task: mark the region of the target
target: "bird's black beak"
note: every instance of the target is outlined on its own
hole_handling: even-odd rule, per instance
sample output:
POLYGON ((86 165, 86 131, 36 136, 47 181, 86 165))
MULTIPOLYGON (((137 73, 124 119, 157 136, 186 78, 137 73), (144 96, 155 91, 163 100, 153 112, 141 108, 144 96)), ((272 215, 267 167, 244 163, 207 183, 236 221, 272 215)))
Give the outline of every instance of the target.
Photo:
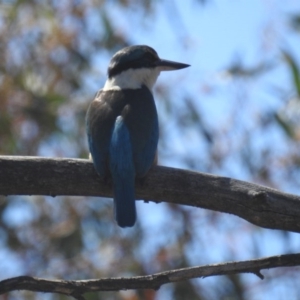
POLYGON ((169 71, 182 69, 190 66, 190 65, 182 63, 172 61, 161 59, 156 63, 157 68, 158 67, 160 67, 161 71, 169 71))

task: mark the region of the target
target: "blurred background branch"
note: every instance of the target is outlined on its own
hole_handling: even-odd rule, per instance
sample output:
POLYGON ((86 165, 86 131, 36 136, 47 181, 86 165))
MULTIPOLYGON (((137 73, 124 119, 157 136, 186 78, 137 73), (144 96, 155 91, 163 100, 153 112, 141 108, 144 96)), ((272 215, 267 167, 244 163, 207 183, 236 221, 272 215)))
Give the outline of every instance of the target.
POLYGON ((286 255, 276 256, 247 261, 232 262, 189 268, 185 268, 167 271, 151 275, 126 278, 117 278, 82 280, 63 281, 42 279, 28 276, 21 276, 0 281, 0 295, 9 292, 17 290, 25 290, 37 292, 52 293, 67 295, 79 300, 85 300, 84 293, 94 293, 98 291, 116 291, 132 289, 151 289, 158 290, 164 284, 196 278, 206 278, 211 276, 226 275, 241 273, 252 273, 256 275, 261 279, 265 277, 260 273, 262 269, 269 269, 279 267, 296 266, 300 265, 300 254, 290 254, 286 255))
MULTIPOLYGON (((224 1, 218 0, 156 1, 110 0, 104 1, 82 0, 1 0, 0 5, 0 155, 88 158, 84 119, 87 107, 106 80, 106 72, 110 57, 122 47, 135 44, 146 44, 156 49, 160 57, 192 64, 187 72, 161 75, 154 89, 160 124, 159 165, 208 173, 263 185, 296 195, 300 195, 300 99, 299 95, 300 45, 300 2, 293 0, 254 0, 224 1)), ((71 280, 94 278, 128 277, 158 273, 164 270, 176 269, 225 261, 239 261, 298 252, 300 247, 300 234, 291 232, 261 228, 234 216, 206 209, 199 209, 173 203, 137 203, 139 220, 135 227, 125 231, 118 228, 113 221, 111 200, 80 196, 16 196, 0 197, 0 280, 26 274, 37 277, 71 280)), ((147 290, 95 293, 85 296, 89 300, 161 300, 225 300, 265 300, 300 299, 299 282, 299 267, 269 269, 265 281, 248 274, 234 274, 167 284, 157 291, 147 290)), ((16 291, 2 296, 5 300, 22 299, 65 300, 66 296, 38 294, 27 291, 16 291)), ((146 182, 153 188, 157 183, 160 187, 164 182, 156 182, 154 175, 146 182)), ((143 199, 143 191, 148 186, 137 189, 143 199)), ((81 182, 86 182, 85 174, 81 174, 81 182)), ((211 200, 202 198, 202 206, 211 200)), ((170 191, 159 197, 163 201, 170 191)), ((261 216, 267 211, 254 212, 261 216)), ((188 198, 181 194, 181 202, 188 198)), ((247 205, 250 210, 253 198, 247 205)))

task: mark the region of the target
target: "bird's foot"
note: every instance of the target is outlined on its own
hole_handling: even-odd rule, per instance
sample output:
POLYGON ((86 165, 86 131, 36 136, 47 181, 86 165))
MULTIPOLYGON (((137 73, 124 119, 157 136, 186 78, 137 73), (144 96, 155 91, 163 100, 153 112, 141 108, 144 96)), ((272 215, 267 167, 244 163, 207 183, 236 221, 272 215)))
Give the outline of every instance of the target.
POLYGON ((103 177, 103 182, 104 180, 105 185, 112 186, 112 177, 108 175, 107 175, 103 177))

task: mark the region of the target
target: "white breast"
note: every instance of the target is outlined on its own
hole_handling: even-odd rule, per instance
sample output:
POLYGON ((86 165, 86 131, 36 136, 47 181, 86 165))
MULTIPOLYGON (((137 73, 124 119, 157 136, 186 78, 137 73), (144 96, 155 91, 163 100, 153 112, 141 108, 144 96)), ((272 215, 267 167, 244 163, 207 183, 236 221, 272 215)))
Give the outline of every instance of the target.
POLYGON ((147 68, 131 69, 124 71, 117 75, 111 78, 107 79, 104 86, 102 90, 111 90, 116 89, 114 90, 127 89, 139 89, 142 85, 146 85, 151 91, 161 71, 159 67, 151 69, 147 68))

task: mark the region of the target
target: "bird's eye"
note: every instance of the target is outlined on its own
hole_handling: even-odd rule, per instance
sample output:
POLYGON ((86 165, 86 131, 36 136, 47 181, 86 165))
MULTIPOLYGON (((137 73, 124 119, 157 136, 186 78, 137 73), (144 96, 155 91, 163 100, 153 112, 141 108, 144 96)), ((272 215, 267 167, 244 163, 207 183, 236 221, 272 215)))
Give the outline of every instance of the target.
POLYGON ((152 61, 156 60, 156 58, 153 54, 148 52, 148 53, 145 54, 145 58, 148 60, 152 61))
POLYGON ((153 53, 145 53, 144 57, 144 61, 145 63, 147 62, 148 67, 153 67, 155 66, 155 62, 159 59, 152 54, 153 53))

